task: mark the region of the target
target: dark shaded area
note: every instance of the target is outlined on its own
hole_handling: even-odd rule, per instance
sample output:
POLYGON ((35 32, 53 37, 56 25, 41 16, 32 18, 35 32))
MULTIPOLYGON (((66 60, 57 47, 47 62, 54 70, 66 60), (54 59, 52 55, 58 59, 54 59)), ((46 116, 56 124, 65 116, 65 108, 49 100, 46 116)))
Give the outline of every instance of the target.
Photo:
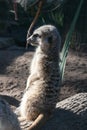
POLYGON ((16 106, 14 107, 19 107, 20 101, 19 101, 13 97, 5 95, 0 95, 0 99, 1 97, 3 99, 11 105, 16 106))
MULTIPOLYGON (((79 16, 79 17, 76 24, 74 32, 72 36, 72 41, 71 39, 72 44, 72 48, 77 49, 77 48, 81 48, 81 49, 86 47, 87 50, 87 44, 86 46, 87 40, 87 25, 86 27, 87 19, 87 15, 86 17, 87 11, 87 1, 85 0, 83 2, 83 3, 79 16)), ((65 4, 62 10, 62 12, 64 15, 63 23, 64 23, 61 29, 62 41, 63 39, 62 43, 64 43, 65 38, 68 31, 70 27, 72 21, 74 17, 75 13, 80 1, 78 0, 74 0, 72 1, 68 0, 65 4)))
MULTIPOLYGON (((62 109, 56 109, 52 118, 48 121, 47 122, 45 126, 43 126, 42 130, 64 130, 62 129, 67 130, 87 130, 87 122, 86 115, 84 117, 84 114, 82 115, 79 114, 78 116, 75 112, 74 114, 73 111, 62 109)), ((85 113, 86 114, 86 110, 85 113)))
MULTIPOLYGON (((16 22, 15 20, 14 13, 13 4, 11 0, 5 0, 3 1, 1 0, 0 6, 0 15, 2 19, 0 21, 4 18, 4 21, 0 23, 1 27, 0 25, 1 29, 0 36, 8 36, 13 37, 16 43, 17 44, 21 46, 25 46, 26 45, 26 41, 27 31, 29 27, 35 16, 37 9, 37 5, 39 4, 35 4, 31 9, 30 6, 31 5, 36 1, 31 2, 33 1, 23 0, 19 0, 19 4, 18 2, 17 7, 18 20, 16 22), (29 7, 29 8, 26 12, 26 9, 24 10, 28 5, 29 7), (3 34, 1 30, 5 31, 4 32, 4 34, 3 34), (30 4, 29 6, 28 1, 30 4), (1 8, 4 7, 6 8, 1 8), (8 1, 10 2, 7 2, 8 1)), ((72 22, 74 16, 79 3, 79 0, 74 0, 72 1, 68 0, 64 0, 67 1, 63 3, 60 7, 53 11, 53 16, 51 12, 46 12, 46 9, 42 11, 41 15, 38 20, 34 28, 34 29, 39 26, 45 24, 52 24, 57 26, 62 37, 62 44, 64 44, 65 38, 68 31, 72 22)), ((87 26, 86 28, 87 18, 86 16, 87 12, 87 1, 85 0, 84 0, 82 8, 76 25, 75 30, 72 37, 72 48, 77 49, 81 49, 86 47, 83 51, 86 51, 87 48, 86 42, 87 44, 87 26)), ((55 3, 60 3, 59 0, 58 1, 54 1, 56 2, 52 4, 53 3, 48 2, 48 4, 43 6, 50 7, 48 8, 49 10, 51 6, 55 6, 55 3)), ((37 1, 36 3, 38 3, 37 1)))

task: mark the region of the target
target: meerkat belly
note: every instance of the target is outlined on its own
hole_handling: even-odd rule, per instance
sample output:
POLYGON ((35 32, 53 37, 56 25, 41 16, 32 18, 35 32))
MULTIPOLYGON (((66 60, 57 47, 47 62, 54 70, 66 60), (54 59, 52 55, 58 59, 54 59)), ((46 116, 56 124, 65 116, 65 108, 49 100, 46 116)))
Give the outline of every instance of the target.
POLYGON ((43 94, 44 88, 43 90, 42 84, 39 80, 39 82, 35 81, 27 90, 24 94, 24 95, 21 102, 20 109, 22 117, 25 117, 29 120, 33 120, 40 114, 41 108, 43 103, 42 103, 44 95, 43 94))

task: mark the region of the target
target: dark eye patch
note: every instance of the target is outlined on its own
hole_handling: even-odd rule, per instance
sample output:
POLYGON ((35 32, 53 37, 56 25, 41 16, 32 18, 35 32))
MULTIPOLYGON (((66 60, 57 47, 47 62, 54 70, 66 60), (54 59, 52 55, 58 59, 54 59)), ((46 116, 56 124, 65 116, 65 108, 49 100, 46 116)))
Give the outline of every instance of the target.
POLYGON ((52 36, 51 36, 49 37, 48 38, 48 43, 52 43, 52 36))
POLYGON ((40 38, 42 37, 38 34, 34 34, 33 37, 35 38, 39 37, 40 38))

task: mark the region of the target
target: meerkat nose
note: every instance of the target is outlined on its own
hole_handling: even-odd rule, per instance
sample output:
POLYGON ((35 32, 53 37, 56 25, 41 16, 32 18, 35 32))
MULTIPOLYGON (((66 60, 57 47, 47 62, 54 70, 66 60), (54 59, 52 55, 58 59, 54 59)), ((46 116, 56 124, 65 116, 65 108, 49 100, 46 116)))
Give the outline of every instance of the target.
POLYGON ((31 36, 27 38, 27 44, 30 44, 32 40, 32 36, 31 36))

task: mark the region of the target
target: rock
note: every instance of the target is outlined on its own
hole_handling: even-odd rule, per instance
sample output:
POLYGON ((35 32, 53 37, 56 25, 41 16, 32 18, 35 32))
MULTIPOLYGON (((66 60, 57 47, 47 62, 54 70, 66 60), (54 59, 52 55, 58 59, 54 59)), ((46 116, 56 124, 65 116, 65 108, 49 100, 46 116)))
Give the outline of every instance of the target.
POLYGON ((2 99, 0 97, 0 130, 20 130, 19 122, 18 122, 16 114, 15 115, 9 106, 8 103, 7 103, 2 99))
POLYGON ((53 116, 46 124, 43 128, 42 130, 87 130, 87 93, 80 93, 78 94, 77 94, 60 102, 57 104, 56 109, 53 116))

